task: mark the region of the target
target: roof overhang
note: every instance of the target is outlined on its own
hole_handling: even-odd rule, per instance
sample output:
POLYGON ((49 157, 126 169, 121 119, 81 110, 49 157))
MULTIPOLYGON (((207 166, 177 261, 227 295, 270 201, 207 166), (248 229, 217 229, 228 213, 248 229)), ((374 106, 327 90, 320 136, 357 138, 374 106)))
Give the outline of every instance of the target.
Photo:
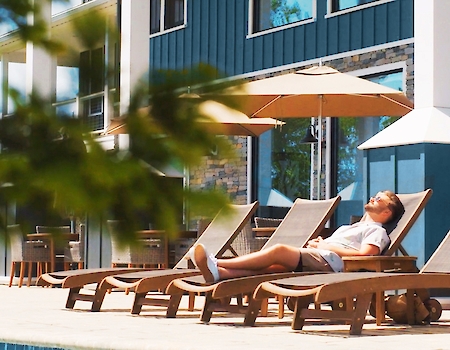
POLYGON ((427 143, 450 144, 450 108, 430 107, 418 108, 407 114, 385 129, 381 131, 365 142, 358 146, 359 150, 414 144, 427 143))
MULTIPOLYGON (((99 11, 106 16, 115 18, 117 14, 117 0, 93 0, 74 7, 66 11, 59 13, 52 17, 51 32, 51 38, 64 43, 73 52, 79 53, 85 50, 73 32, 72 25, 73 19, 79 16, 82 16, 90 11, 95 10, 99 11)), ((0 55, 8 55, 8 62, 25 63, 26 59, 26 44, 20 38, 16 30, 0 37, 0 55)), ((66 53, 57 56, 57 64, 63 66, 78 66, 79 55, 73 55, 66 53)))

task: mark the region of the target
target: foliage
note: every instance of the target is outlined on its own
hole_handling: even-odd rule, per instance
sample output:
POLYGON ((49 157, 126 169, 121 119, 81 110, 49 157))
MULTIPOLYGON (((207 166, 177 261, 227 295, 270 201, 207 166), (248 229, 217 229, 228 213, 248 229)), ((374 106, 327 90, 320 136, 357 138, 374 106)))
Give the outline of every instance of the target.
POLYGON ((358 169, 358 162, 357 157, 358 151, 357 146, 366 140, 360 138, 360 130, 363 128, 357 124, 365 123, 372 120, 372 118, 376 118, 377 124, 380 131, 387 127, 397 120, 399 117, 395 117, 383 116, 385 117, 371 117, 363 118, 343 117, 339 118, 338 124, 339 126, 337 156, 338 161, 337 170, 338 175, 337 178, 337 192, 341 191, 354 182, 362 179, 362 174, 361 169, 358 169))
POLYGON ((304 198, 309 198, 310 178, 310 160, 311 146, 307 144, 302 144, 301 141, 305 135, 305 131, 310 124, 310 118, 300 119, 291 119, 279 130, 274 131, 273 142, 273 152, 274 158, 272 164, 272 186, 292 200, 294 200, 299 197, 304 198))
POLYGON ((275 27, 291 23, 301 18, 301 14, 302 10, 297 2, 295 2, 291 5, 289 5, 287 0, 271 0, 271 12, 270 16, 273 27, 275 27), (296 20, 292 20, 293 17, 296 20))
MULTIPOLYGON (((143 81, 135 87, 128 113, 124 118, 131 143, 127 150, 105 151, 78 118, 62 118, 57 116, 48 99, 35 93, 24 102, 17 91, 10 90, 10 95, 15 105, 14 114, 0 119, 0 196, 4 201, 30 207, 37 211, 46 211, 49 225, 54 220, 69 215, 81 216, 86 213, 93 217, 121 220, 125 235, 120 236, 121 240, 131 242, 138 225, 142 213, 150 217, 155 226, 164 229, 171 235, 175 235, 179 227, 179 210, 188 202, 193 215, 200 213, 205 216, 212 216, 229 201, 227 195, 219 191, 210 190, 196 191, 180 186, 174 186, 162 176, 154 172, 154 168, 176 163, 189 167, 197 164, 208 151, 219 143, 222 152, 231 149, 225 138, 217 138, 204 130, 198 120, 207 116, 201 116, 197 109, 202 98, 180 98, 181 92, 186 92, 189 85, 203 85, 206 92, 212 80, 221 75, 213 68, 208 66, 199 66, 190 70, 150 72, 148 80, 143 81), (150 114, 143 114, 139 107, 152 105, 150 114)), ((53 49, 61 45, 47 40, 39 29, 31 36, 29 32, 39 27, 39 21, 32 27, 22 21, 29 12, 37 11, 30 0, 0 0, 0 6, 5 5, 0 20, 7 16, 16 22, 22 40, 31 40, 54 53, 53 49)), ((91 29, 93 23, 101 24, 97 13, 90 13, 89 17, 81 18, 74 27, 76 34, 84 43, 84 47, 95 47, 105 32, 105 26, 95 30, 91 29)))
MULTIPOLYGON (((41 46, 50 52, 55 53, 63 50, 63 44, 54 40, 48 38, 47 31, 47 27, 46 23, 39 14, 41 6, 46 5, 51 3, 51 0, 42 0, 38 1, 28 0, 0 0, 0 23, 6 23, 13 28, 17 28, 17 31, 20 37, 24 42, 29 41, 41 46), (29 23, 27 19, 29 14, 35 14, 33 23, 29 23)), ((53 0, 56 2, 66 2, 69 0, 53 0)))

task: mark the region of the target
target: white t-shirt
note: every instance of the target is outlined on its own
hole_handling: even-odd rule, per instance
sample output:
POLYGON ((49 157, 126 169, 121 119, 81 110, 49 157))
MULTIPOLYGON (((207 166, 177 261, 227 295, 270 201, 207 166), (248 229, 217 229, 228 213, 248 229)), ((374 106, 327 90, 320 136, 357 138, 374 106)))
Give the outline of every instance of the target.
MULTIPOLYGON (((323 241, 333 245, 334 245, 350 249, 360 250, 361 246, 367 244, 373 245, 379 248, 381 253, 387 245, 391 242, 386 231, 380 223, 372 222, 358 222, 352 225, 345 225, 340 227, 329 237, 323 241)), ((339 272, 343 270, 343 261, 339 255, 329 250, 319 249, 320 254, 329 264, 335 272, 339 272)))

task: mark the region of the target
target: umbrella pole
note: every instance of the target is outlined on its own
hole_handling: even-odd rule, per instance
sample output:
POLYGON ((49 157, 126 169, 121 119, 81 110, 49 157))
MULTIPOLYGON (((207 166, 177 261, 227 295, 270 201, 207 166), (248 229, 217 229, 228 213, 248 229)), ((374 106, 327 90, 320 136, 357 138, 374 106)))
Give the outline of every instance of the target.
MULTIPOLYGON (((310 146, 310 199, 313 200, 314 198, 314 182, 315 162, 315 152, 316 148, 315 144, 312 144, 311 148, 310 146)), ((311 125, 315 126, 315 119, 313 116, 311 119, 311 125)))
POLYGON ((318 149, 317 162, 317 199, 320 200, 321 198, 321 178, 322 158, 322 118, 320 114, 318 117, 318 141, 317 145, 318 149))
POLYGON ((318 157, 317 166, 317 199, 320 200, 321 198, 321 186, 322 154, 322 137, 323 139, 322 130, 322 109, 323 95, 319 95, 319 105, 318 126, 317 124, 318 132, 318 144, 317 142, 318 150, 318 154, 317 159, 318 157))

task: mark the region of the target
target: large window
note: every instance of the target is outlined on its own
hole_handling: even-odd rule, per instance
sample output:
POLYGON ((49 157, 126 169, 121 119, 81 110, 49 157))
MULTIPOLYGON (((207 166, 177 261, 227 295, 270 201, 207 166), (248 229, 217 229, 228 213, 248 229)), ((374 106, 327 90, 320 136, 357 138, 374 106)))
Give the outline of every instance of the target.
MULTIPOLYGON (((8 89, 14 89, 23 103, 26 99, 26 67, 25 63, 21 63, 9 62, 8 67, 9 65, 8 72, 8 89)), ((8 96, 7 107, 7 114, 15 113, 16 109, 16 106, 10 96, 8 96)))
POLYGON ((315 0, 251 0, 253 5, 252 22, 253 25, 251 29, 252 33, 256 33, 293 24, 296 24, 314 17, 315 0))
POLYGON ((336 12, 344 10, 355 7, 374 2, 379 2, 382 0, 331 0, 331 12, 336 12))
POLYGON ((310 184, 311 144, 301 144, 301 141, 305 135, 305 131, 311 123, 310 118, 303 118, 286 120, 286 124, 279 128, 266 132, 260 136, 257 141, 257 160, 255 195, 260 204, 259 215, 282 218, 297 197, 305 198, 309 198, 310 184))
POLYGON ((52 0, 52 15, 55 15, 80 5, 89 1, 85 0, 72 0, 58 1, 52 0))
POLYGON ((185 11, 186 7, 185 0, 150 0, 150 35, 155 34, 185 26, 185 11))
MULTIPOLYGON (((336 160, 336 192, 343 198, 337 211, 338 218, 337 225, 348 224, 350 215, 362 215, 363 207, 363 151, 357 149, 358 146, 394 122, 398 118, 386 116, 377 116, 379 117, 352 118, 354 117, 334 118, 337 125, 336 142, 334 149, 336 160)), ((403 87, 403 72, 397 70, 369 76, 362 77, 369 80, 401 91, 403 87)))
POLYGON ((95 50, 82 52, 80 55, 79 82, 79 91, 82 104, 82 113, 83 123, 89 127, 93 131, 104 129, 104 93, 105 83, 104 76, 105 72, 104 57, 104 46, 95 50))

